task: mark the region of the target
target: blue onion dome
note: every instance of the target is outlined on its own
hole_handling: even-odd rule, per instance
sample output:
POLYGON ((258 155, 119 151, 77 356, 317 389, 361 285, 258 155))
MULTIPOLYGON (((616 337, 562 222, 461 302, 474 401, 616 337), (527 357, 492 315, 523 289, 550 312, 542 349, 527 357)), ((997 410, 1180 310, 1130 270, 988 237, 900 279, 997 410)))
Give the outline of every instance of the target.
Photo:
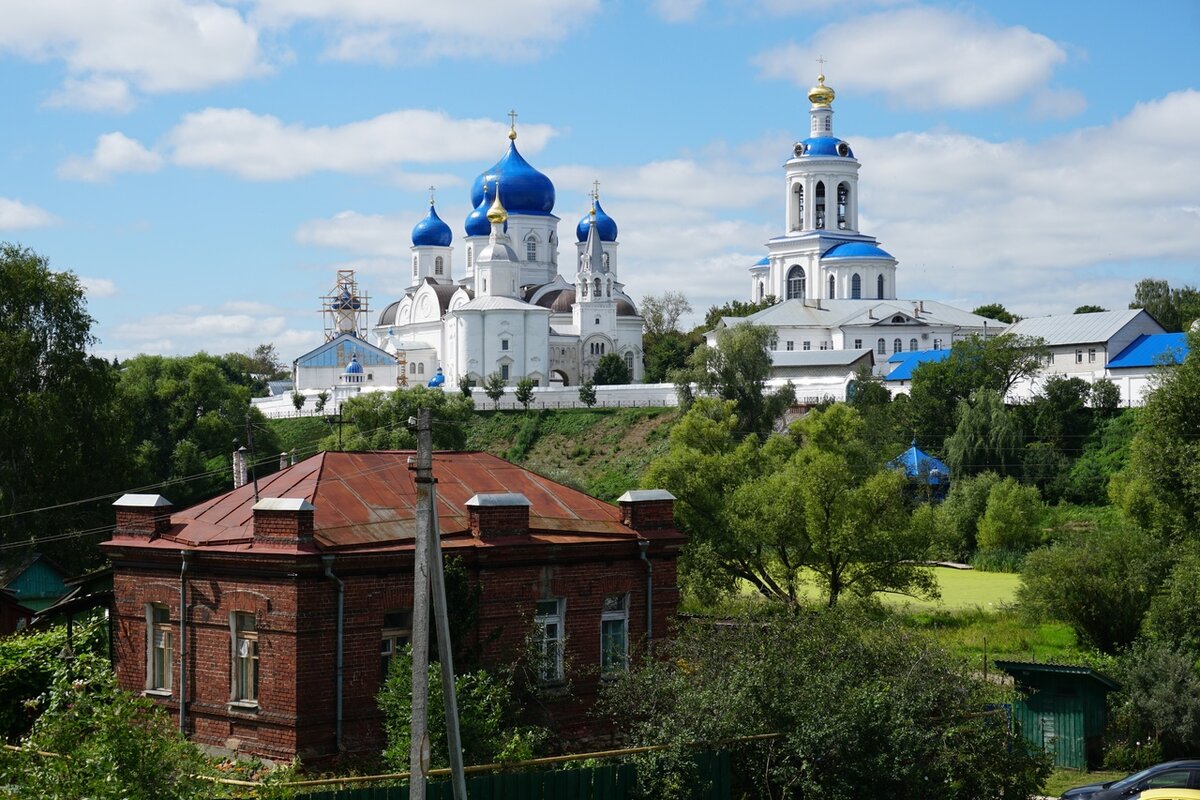
POLYGON ((412 229, 412 242, 414 246, 431 246, 446 247, 451 245, 453 236, 451 229, 438 215, 432 201, 427 215, 412 229))
POLYGON ((351 359, 344 370, 344 374, 362 374, 364 370, 362 365, 357 361, 357 354, 352 354, 351 359))
MULTIPOLYGON (((613 242, 617 241, 618 230, 617 225, 613 219, 605 213, 600 203, 596 200, 595 205, 597 233, 602 242, 613 242)), ((577 241, 582 242, 586 241, 591 214, 584 214, 577 225, 577 241)))
POLYGON ((487 217, 488 207, 488 192, 481 192, 480 200, 476 204, 474 210, 466 217, 465 228, 467 236, 489 236, 491 229, 491 224, 487 217))
POLYGON ((895 260, 891 254, 871 243, 854 241, 836 244, 822 254, 822 259, 857 258, 873 258, 895 260))
MULTIPOLYGON (((471 189, 471 203, 478 208, 483 201, 486 185, 493 186, 498 179, 503 187, 505 209, 513 214, 549 215, 553 211, 555 200, 555 189, 549 178, 530 165, 520 154, 512 140, 507 152, 495 165, 475 179, 471 189)), ((510 133, 510 139, 516 137, 510 133)))
POLYGON ((344 289, 332 302, 332 308, 335 310, 356 310, 360 308, 360 301, 351 295, 348 290, 344 289))
POLYGON ((821 137, 810 137, 796 143, 794 147, 794 157, 831 157, 854 158, 854 154, 848 143, 843 140, 833 137, 825 136, 821 137))

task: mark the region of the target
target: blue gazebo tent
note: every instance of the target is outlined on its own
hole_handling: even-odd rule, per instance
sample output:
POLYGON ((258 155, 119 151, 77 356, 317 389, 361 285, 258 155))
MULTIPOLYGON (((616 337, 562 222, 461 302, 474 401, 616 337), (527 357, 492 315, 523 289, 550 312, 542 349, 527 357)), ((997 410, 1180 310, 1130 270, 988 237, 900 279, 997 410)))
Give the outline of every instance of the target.
POLYGON ((945 463, 921 450, 914 439, 910 448, 888 463, 890 468, 902 470, 910 480, 923 482, 928 485, 931 493, 938 498, 944 497, 949 488, 950 480, 950 470, 945 463))

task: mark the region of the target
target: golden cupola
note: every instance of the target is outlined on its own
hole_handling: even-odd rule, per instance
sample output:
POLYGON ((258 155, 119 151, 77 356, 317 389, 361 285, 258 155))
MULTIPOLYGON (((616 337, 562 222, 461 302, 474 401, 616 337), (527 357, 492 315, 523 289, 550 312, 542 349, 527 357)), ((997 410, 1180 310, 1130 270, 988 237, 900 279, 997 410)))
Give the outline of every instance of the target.
POLYGON ((825 74, 821 74, 817 77, 818 85, 813 87, 809 90, 808 97, 813 106, 822 107, 830 107, 836 95, 833 89, 825 85, 825 74))

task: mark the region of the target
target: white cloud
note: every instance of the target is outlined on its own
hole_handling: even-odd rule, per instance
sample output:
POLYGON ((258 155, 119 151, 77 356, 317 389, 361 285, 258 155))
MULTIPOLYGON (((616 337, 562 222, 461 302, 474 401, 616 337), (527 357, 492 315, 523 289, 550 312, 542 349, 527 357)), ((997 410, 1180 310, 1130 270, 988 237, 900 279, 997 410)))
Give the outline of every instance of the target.
POLYGON ((61 88, 49 97, 45 103, 46 107, 57 107, 76 108, 89 111, 104 111, 127 112, 134 108, 135 102, 128 81, 118 78, 93 75, 85 78, 68 77, 61 88))
POLYGON ((402 58, 419 61, 442 57, 472 58, 527 58, 539 56, 545 47, 559 42, 591 19, 600 10, 600 0, 508 0, 501 4, 490 0, 460 0, 439 3, 426 0, 259 0, 253 18, 268 27, 286 27, 299 22, 315 23, 333 39, 325 55, 338 60, 390 62, 402 58))
POLYGON ((706 0, 652 0, 651 11, 665 21, 673 23, 686 22, 695 19, 704 6, 706 0))
POLYGON ((164 162, 162 156, 148 149, 139 142, 119 132, 113 132, 99 136, 92 154, 86 157, 74 156, 61 163, 56 172, 61 178, 93 182, 103 181, 117 173, 146 173, 158 171, 164 162))
POLYGON ((1057 65, 1067 60, 1061 45, 1020 25, 1006 27, 967 13, 933 8, 915 7, 877 13, 827 25, 802 44, 790 43, 760 54, 755 61, 764 76, 789 80, 803 88, 812 84, 819 54, 837 54, 825 70, 835 88, 883 92, 898 106, 921 108, 975 108, 1012 102, 1043 87, 1057 65))
POLYGON ((1067 119, 1077 116, 1087 108, 1087 99, 1081 92, 1074 90, 1063 90, 1043 89, 1033 95, 1030 105, 1031 116, 1036 119, 1067 119))
POLYGON ((233 7, 209 0, 37 0, 5 15, 5 24, 0 27, 0 49, 32 61, 62 60, 69 74, 66 83, 48 102, 59 105, 120 110, 130 107, 129 86, 148 93, 194 90, 239 80, 267 71, 259 49, 258 33, 233 7))
POLYGON ((321 341, 320 327, 305 329, 292 326, 288 317, 295 311, 259 303, 249 304, 230 302, 215 308, 185 306, 170 312, 146 316, 119 323, 103 333, 103 347, 98 349, 100 354, 125 358, 140 353, 189 354, 202 350, 212 353, 245 352, 262 342, 273 342, 282 353, 303 352, 321 341))
POLYGON ((13 230, 43 227, 53 224, 58 221, 52 214, 37 206, 6 198, 0 197, 0 230, 13 230))
POLYGON ((98 277, 79 276, 79 280, 83 286, 86 294, 89 299, 114 297, 117 293, 116 284, 112 280, 98 277))
MULTIPOLYGON (((184 166, 217 168, 251 180, 282 180, 322 171, 368 173, 405 164, 487 159, 500 156, 505 127, 500 122, 484 119, 455 119, 441 112, 416 109, 401 110, 335 127, 288 124, 273 116, 256 114, 248 110, 210 108, 186 116, 165 138, 173 162, 184 166)), ((523 150, 533 154, 541 149, 555 132, 549 125, 522 125, 518 142, 523 150)))
POLYGON ((1084 129, 1034 144, 1019 140, 995 143, 959 134, 906 134, 852 142, 863 167, 860 185, 864 232, 874 235, 901 261, 898 282, 902 295, 1000 300, 1019 313, 1069 309, 1084 302, 1120 308, 1130 298, 1132 285, 1149 265, 1186 264, 1200 248, 1200 231, 1194 212, 1194 175, 1200 174, 1200 154, 1188 144, 1200 136, 1200 92, 1188 90, 1140 105, 1109 126, 1084 129), (1049 292, 1047 287, 1078 287, 1075 293, 1049 292), (1127 280, 1109 278, 1126 273, 1127 280))
POLYGON ((725 161, 707 161, 702 163, 692 159, 679 158, 620 168, 598 168, 583 166, 569 166, 555 169, 553 176, 557 186, 571 188, 584 193, 591 190, 593 180, 600 179, 601 197, 611 196, 663 202, 688 208, 742 208, 766 197, 774 188, 763 181, 759 175, 748 173, 744 165, 725 161))
POLYGON ((418 219, 416 215, 391 216, 362 214, 351 210, 343 211, 328 219, 313 220, 303 223, 295 233, 295 240, 302 244, 333 248, 359 254, 385 256, 395 258, 408 257, 411 243, 410 231, 418 219))

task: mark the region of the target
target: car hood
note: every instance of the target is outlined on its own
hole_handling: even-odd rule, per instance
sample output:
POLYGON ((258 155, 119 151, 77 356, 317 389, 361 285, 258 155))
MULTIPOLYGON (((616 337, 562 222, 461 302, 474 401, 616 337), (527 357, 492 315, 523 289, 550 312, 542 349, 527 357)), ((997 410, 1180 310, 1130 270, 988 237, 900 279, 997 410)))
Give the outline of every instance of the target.
POLYGON ((1096 794, 1104 790, 1110 784, 1104 783, 1094 783, 1071 788, 1061 795, 1060 800, 1086 800, 1096 794))

